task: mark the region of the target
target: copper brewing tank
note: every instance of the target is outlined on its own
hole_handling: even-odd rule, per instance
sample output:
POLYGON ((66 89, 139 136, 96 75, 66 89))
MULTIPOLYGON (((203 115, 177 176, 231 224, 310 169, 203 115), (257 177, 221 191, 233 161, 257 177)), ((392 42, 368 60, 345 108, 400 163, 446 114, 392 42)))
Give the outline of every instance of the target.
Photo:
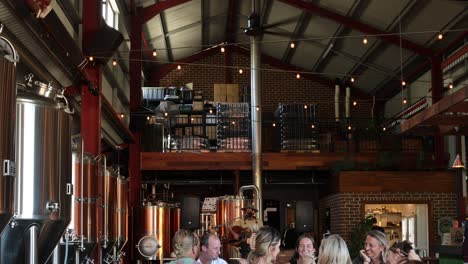
POLYGON ((74 194, 72 198, 72 216, 71 221, 68 227, 69 232, 73 233, 73 238, 72 242, 79 244, 81 251, 91 252, 96 244, 98 239, 97 232, 96 209, 97 197, 98 195, 97 190, 98 186, 95 182, 96 176, 96 162, 92 154, 88 153, 81 153, 74 151, 72 155, 73 168, 72 175, 72 180, 74 187, 74 194))
POLYGON ((205 233, 210 232, 213 230, 216 231, 217 225, 217 220, 216 213, 201 213, 200 216, 200 228, 196 230, 196 232, 199 237, 203 236, 205 233))
POLYGON ((135 225, 134 240, 137 244, 134 256, 139 259, 148 260, 159 260, 162 264, 163 259, 171 257, 171 243, 173 234, 176 230, 175 227, 180 224, 180 214, 176 204, 157 201, 153 202, 149 202, 140 207, 135 208, 135 225))
MULTIPOLYGON (((170 235, 171 241, 175 234, 180 228, 180 204, 176 203, 177 204, 172 204, 171 208, 170 206, 171 216, 171 231, 170 235)), ((171 253, 173 250, 172 243, 170 243, 171 253)))
MULTIPOLYGON (((0 105, 3 107, 0 107, 0 157, 3 170, 11 171, 6 168, 15 161, 15 110, 16 88, 15 80, 16 76, 16 67, 15 63, 4 57, 0 57, 0 105)), ((0 176, 0 234, 9 221, 13 214, 14 210, 14 175, 9 174, 0 176)), ((0 38, 0 43, 7 40, 1 37, 0 38)), ((12 51, 16 54, 15 50, 12 51)))
POLYGON ((226 227, 227 224, 232 224, 236 220, 242 218, 242 213, 241 209, 251 202, 251 201, 239 196, 230 196, 226 195, 219 198, 218 203, 216 217, 217 215, 217 223, 219 227, 218 231, 218 235, 223 242, 229 237, 229 232, 226 227))
POLYGON ((98 202, 98 211, 99 217, 98 230, 98 234, 99 238, 102 248, 109 249, 112 247, 116 240, 113 230, 115 225, 114 221, 115 207, 117 184, 117 180, 116 173, 109 167, 101 166, 99 175, 101 176, 98 182, 99 197, 98 202))
POLYGON ((114 235, 112 236, 116 239, 117 245, 117 252, 121 251, 127 242, 128 240, 128 183, 128 179, 119 175, 117 178, 117 185, 114 216, 114 222, 115 224, 113 229, 114 235))

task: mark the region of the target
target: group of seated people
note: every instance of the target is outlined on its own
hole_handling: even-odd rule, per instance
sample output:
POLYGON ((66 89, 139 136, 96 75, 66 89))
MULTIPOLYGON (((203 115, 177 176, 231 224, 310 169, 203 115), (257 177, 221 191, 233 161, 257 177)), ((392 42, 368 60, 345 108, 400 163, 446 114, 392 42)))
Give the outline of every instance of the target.
MULTIPOLYGON (((313 238, 308 235, 303 235, 298 238, 295 253, 288 263, 294 264, 365 264, 396 264, 422 261, 414 251, 410 243, 406 241, 396 242, 390 247, 389 242, 385 234, 377 230, 373 230, 368 233, 364 245, 364 249, 360 250, 360 255, 352 261, 346 243, 340 236, 335 234, 326 236, 321 241, 317 256, 313 238)), ((168 264, 226 264, 227 262, 219 258, 222 246, 218 237, 212 233, 206 233, 200 238, 192 231, 181 229, 175 235, 173 239, 173 246, 176 259, 168 264)), ((255 245, 246 258, 240 258, 236 260, 242 264, 264 264, 277 263, 276 259, 280 249, 281 238, 279 232, 271 227, 261 227, 257 233, 255 239, 255 245)))

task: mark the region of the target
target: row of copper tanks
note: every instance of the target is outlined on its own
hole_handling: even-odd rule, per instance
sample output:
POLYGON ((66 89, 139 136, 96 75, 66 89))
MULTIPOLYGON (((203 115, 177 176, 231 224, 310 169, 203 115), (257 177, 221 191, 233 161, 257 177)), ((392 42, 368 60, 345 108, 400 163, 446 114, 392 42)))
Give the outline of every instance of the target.
POLYGON ((105 250, 103 251, 114 256, 101 256, 101 258, 109 258, 116 261, 119 257, 115 255, 120 253, 128 240, 128 216, 129 212, 128 207, 128 179, 120 175, 119 168, 108 167, 104 156, 95 157, 89 153, 82 154, 78 151, 73 151, 72 156, 73 168, 72 175, 72 179, 74 186, 74 194, 72 198, 72 217, 65 236, 69 243, 73 244, 82 252, 81 257, 86 258, 93 250, 98 242, 105 250), (116 250, 112 250, 115 246, 116 250))
MULTIPOLYGON (((151 260, 158 260, 162 263, 175 257, 171 254, 172 250, 172 238, 180 226, 180 209, 178 204, 167 202, 148 199, 140 206, 134 208, 135 222, 134 226, 135 230, 133 240, 136 244, 132 259, 151 260)), ((247 204, 251 204, 251 200, 245 198, 240 196, 230 196, 226 195, 218 198, 216 212, 208 212, 200 214, 200 228, 195 232, 200 236, 211 230, 217 234, 222 242, 226 241, 229 234, 225 226, 242 217, 241 208, 245 207, 247 204)))

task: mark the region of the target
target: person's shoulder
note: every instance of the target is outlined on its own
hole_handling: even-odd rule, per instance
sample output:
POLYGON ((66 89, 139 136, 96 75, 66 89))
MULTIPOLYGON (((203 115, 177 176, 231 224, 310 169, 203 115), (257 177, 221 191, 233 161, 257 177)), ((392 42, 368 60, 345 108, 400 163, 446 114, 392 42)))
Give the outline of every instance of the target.
POLYGON ((356 257, 352 260, 352 264, 362 264, 363 263, 363 259, 362 261, 361 257, 358 256, 356 257))
POLYGON ((224 259, 218 258, 216 262, 214 263, 217 264, 227 264, 227 263, 224 259))

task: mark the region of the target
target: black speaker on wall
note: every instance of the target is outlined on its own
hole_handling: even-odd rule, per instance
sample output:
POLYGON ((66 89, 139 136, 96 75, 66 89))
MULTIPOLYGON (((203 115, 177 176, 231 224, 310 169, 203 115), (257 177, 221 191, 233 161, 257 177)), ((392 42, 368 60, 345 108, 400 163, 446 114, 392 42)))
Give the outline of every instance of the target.
POLYGON ((314 209, 312 201, 297 201, 296 204, 295 217, 296 219, 295 224, 295 228, 297 232, 308 232, 313 231, 313 213, 314 209))
POLYGON ((182 229, 196 229, 200 228, 200 198, 198 197, 189 196, 183 198, 181 206, 181 214, 180 219, 181 223, 180 224, 182 229))
POLYGON ((96 56, 98 61, 103 64, 106 64, 108 60, 112 57, 114 52, 120 45, 124 40, 122 33, 115 29, 107 25, 102 18, 100 25, 101 24, 100 28, 97 31, 93 39, 87 47, 84 47, 87 54, 96 56))

